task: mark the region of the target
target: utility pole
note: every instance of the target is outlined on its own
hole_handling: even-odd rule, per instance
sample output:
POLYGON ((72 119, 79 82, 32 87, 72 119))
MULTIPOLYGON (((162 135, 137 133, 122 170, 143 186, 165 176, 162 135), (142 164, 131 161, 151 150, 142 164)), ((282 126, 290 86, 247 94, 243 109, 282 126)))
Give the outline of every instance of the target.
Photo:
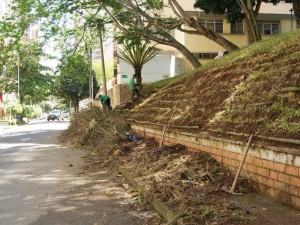
POLYGON ((293 11, 294 11, 292 7, 289 11, 291 12, 291 32, 293 29, 293 11))
POLYGON ((18 95, 17 93, 18 97, 19 103, 21 103, 20 94, 20 67, 19 69, 20 65, 20 60, 18 52, 17 54, 18 59, 17 64, 17 74, 18 88, 18 95))
POLYGON ((102 65, 103 81, 104 94, 107 95, 107 91, 106 78, 105 66, 104 55, 103 45, 102 32, 102 27, 100 24, 99 29, 100 43, 101 57, 102 65))

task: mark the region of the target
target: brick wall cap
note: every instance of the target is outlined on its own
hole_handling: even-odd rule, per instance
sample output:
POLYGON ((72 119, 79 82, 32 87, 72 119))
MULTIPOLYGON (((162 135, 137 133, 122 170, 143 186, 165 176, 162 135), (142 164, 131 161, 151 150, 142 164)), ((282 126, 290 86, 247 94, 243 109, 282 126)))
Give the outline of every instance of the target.
MULTIPOLYGON (((245 145, 245 142, 224 138, 215 137, 208 134, 210 133, 206 132, 194 133, 187 132, 177 131, 169 129, 170 130, 166 133, 168 134, 172 133, 178 135, 183 135, 197 138, 197 139, 201 138, 226 143, 238 145, 245 145)), ((283 147, 277 147, 264 144, 260 143, 255 143, 255 139, 254 138, 254 142, 251 146, 252 149, 258 148, 261 149, 269 150, 281 153, 292 154, 298 156, 300 156, 300 151, 296 149, 289 148, 283 147)), ((155 127, 150 125, 144 125, 130 124, 132 125, 143 128, 147 127, 155 130, 159 130, 155 127)))

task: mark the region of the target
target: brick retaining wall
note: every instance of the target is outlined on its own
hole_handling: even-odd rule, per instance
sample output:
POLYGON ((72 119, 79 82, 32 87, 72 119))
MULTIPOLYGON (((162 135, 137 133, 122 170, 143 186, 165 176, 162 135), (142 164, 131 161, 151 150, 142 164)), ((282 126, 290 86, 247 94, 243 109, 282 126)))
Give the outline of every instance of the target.
MULTIPOLYGON (((299 150, 283 148, 268 147, 255 144, 252 144, 245 162, 241 175, 253 182, 254 185, 257 190, 281 202, 289 204, 300 209, 300 148, 299 150)), ((246 143, 225 139, 207 136, 181 132, 172 132, 174 131, 166 133, 164 144, 172 144, 177 143, 182 144, 194 151, 202 151, 210 153, 218 161, 235 170, 239 167, 239 163, 246 148, 246 143)), ((132 124, 131 126, 134 132, 144 136, 153 137, 158 140, 160 140, 162 135, 162 129, 150 127, 143 125, 138 125, 132 124)))

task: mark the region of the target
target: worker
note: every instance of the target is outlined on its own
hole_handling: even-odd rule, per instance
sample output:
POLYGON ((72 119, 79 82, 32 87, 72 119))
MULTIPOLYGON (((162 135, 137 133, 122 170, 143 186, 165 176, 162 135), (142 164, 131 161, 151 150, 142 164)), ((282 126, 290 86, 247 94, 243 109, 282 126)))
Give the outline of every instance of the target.
POLYGON ((111 110, 111 101, 109 96, 104 94, 103 95, 99 95, 99 99, 101 103, 104 110, 106 111, 111 110))
POLYGON ((134 74, 133 73, 132 77, 129 82, 129 88, 131 92, 131 99, 133 102, 135 94, 137 96, 138 98, 140 94, 139 91, 136 86, 138 85, 135 83, 135 81, 136 75, 134 74))

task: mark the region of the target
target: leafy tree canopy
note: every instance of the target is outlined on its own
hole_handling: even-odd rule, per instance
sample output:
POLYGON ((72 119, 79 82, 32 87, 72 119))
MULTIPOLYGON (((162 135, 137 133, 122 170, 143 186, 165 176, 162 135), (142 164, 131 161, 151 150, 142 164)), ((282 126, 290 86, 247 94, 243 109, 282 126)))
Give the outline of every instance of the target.
MULTIPOLYGON (((244 12, 243 11, 236 0, 196 0, 196 2, 194 5, 195 8, 199 8, 203 10, 206 14, 210 13, 222 15, 226 13, 228 22, 233 23, 244 18, 245 16, 244 12)), ((257 3, 265 2, 266 3, 271 3, 275 5, 279 3, 281 1, 279 0, 252 0, 252 4, 253 6, 257 5, 257 3)))
POLYGON ((20 97, 21 103, 37 103, 42 101, 46 99, 51 93, 53 86, 53 77, 49 68, 42 65, 40 61, 44 55, 42 51, 41 45, 35 42, 27 42, 17 46, 15 51, 11 52, 7 56, 5 67, 4 79, 5 91, 18 93, 18 69, 19 71, 19 85, 20 97))
MULTIPOLYGON (((58 70, 59 74, 56 80, 56 88, 57 92, 56 93, 58 96, 71 101, 75 107, 75 109, 78 109, 79 101, 85 98, 89 97, 89 80, 90 68, 85 56, 78 53, 73 54, 75 55, 70 56, 66 56, 60 65, 58 70)), ((97 92, 99 87, 97 81, 93 75, 93 84, 94 96, 97 92)))

